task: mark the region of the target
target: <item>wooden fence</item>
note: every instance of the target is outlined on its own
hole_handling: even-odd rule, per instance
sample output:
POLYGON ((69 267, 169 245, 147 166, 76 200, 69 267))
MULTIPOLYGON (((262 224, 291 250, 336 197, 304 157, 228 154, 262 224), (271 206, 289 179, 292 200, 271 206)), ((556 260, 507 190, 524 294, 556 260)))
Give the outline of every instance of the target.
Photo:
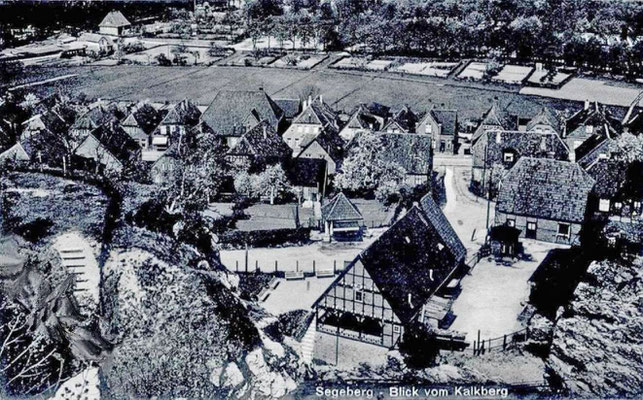
POLYGON ((318 276, 322 277, 335 275, 343 271, 350 262, 345 260, 332 260, 332 264, 329 260, 323 260, 326 262, 317 262, 317 260, 302 262, 299 260, 288 260, 289 267, 283 269, 283 262, 282 264, 276 259, 274 263, 265 261, 261 262, 257 259, 251 261, 247 258, 243 261, 235 260, 234 272, 239 273, 257 273, 255 272, 271 273, 283 277, 287 273, 293 272, 302 273, 304 277, 314 276, 318 276))
POLYGON ((494 338, 488 339, 480 339, 480 330, 478 330, 478 339, 473 342, 472 350, 474 355, 481 355, 493 350, 498 351, 503 351, 520 343, 527 341, 529 337, 529 328, 524 328, 524 329, 508 334, 494 338))

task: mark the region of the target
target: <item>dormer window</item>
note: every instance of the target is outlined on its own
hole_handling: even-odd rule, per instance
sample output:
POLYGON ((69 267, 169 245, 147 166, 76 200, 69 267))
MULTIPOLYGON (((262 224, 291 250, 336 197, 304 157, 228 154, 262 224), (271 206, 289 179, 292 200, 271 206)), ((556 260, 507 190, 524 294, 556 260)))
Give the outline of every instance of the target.
POLYGON ((609 212, 610 208, 610 200, 608 199, 600 199, 599 202, 599 211, 604 212, 609 212))
POLYGON ((586 128, 586 133, 589 134, 593 134, 594 130, 594 126, 591 125, 587 125, 586 128))
POLYGON ((514 157, 514 153, 506 151, 508 152, 504 152, 503 157, 504 162, 509 163, 513 163, 515 158, 514 157))

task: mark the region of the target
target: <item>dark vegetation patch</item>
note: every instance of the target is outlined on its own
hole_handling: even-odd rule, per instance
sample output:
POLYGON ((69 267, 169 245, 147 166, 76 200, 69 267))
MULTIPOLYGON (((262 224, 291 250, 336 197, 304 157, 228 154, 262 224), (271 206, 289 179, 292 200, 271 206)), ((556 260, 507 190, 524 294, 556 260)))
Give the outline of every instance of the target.
POLYGON ((294 310, 279 315, 277 320, 266 327, 264 331, 271 339, 279 342, 283 341, 284 336, 294 337, 297 340, 301 340, 305 334, 314 316, 314 314, 306 310, 294 310))
POLYGON ((257 300, 259 294, 263 289, 267 288, 270 282, 274 277, 274 275, 258 272, 252 272, 254 273, 239 274, 239 292, 242 299, 254 301, 257 300))

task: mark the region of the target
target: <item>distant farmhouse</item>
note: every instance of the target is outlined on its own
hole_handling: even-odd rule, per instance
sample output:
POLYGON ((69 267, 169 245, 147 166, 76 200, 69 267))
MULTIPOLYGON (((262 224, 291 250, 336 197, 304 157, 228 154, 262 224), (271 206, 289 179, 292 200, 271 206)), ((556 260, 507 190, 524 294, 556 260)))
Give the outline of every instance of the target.
POLYGON ((131 24, 124 16, 120 11, 110 11, 105 17, 99 25, 99 31, 101 34, 115 36, 121 36, 124 32, 126 30, 130 28, 131 24))
POLYGON ((589 195, 595 183, 594 179, 576 163, 549 159, 525 157, 520 159, 502 179, 496 205, 495 225, 505 225, 519 229, 521 237, 563 244, 578 244, 580 231, 585 218, 589 195))

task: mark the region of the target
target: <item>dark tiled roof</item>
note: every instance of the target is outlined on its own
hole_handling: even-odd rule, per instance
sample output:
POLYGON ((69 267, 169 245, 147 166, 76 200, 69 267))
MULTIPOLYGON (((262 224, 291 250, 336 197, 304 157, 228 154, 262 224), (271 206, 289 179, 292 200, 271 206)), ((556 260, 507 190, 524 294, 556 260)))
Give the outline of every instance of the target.
POLYGON ((297 116, 301 111, 301 101, 298 99, 274 99, 274 101, 277 105, 284 113, 284 118, 291 119, 297 116))
POLYGON ((581 223, 584 219, 588 196, 594 185, 594 180, 576 163, 547 159, 523 157, 518 162, 502 179, 496 206, 496 210, 504 213, 536 217, 554 220, 581 223))
POLYGON ((394 162, 400 165, 406 170, 407 174, 426 175, 432 170, 431 139, 431 135, 399 133, 378 133, 382 142, 381 151, 381 155, 384 160, 394 162))
POLYGON ((272 126, 276 128, 284 113, 279 107, 263 90, 251 91, 224 91, 219 92, 203 114, 202 120, 219 134, 226 136, 241 136, 246 130, 260 121, 265 120, 269 122, 272 126), (253 119, 253 122, 248 122, 253 119))
POLYGON ((577 162, 586 170, 592 167, 603 155, 609 158, 613 155, 620 153, 621 150, 615 140, 607 137, 601 133, 597 133, 584 141, 575 151, 576 162, 577 162))
POLYGON ((625 183, 628 164, 623 161, 605 159, 601 159, 588 170, 589 175, 596 181, 593 192, 597 194, 601 198, 611 199, 615 197, 619 192, 625 183))
POLYGON ((562 141, 558 135, 554 133, 545 133, 533 131, 488 131, 474 146, 473 167, 484 167, 484 146, 487 145, 487 166, 489 167, 495 164, 503 163, 504 152, 509 151, 513 152, 516 158, 514 162, 521 157, 552 157, 558 160, 567 160, 569 156, 567 147, 562 141))
POLYGON ((198 124, 201 116, 201 112, 197 106, 189 100, 185 99, 171 108, 160 124, 178 124, 191 127, 198 124))
POLYGON ((497 102, 494 102, 487 112, 483 116, 481 121, 475 131, 472 138, 472 143, 475 143, 487 130, 514 130, 517 128, 515 123, 505 112, 501 111, 497 102))
POLYGON ((302 113, 293 120, 293 124, 301 123, 304 124, 316 124, 322 126, 323 130, 337 133, 339 129, 337 122, 337 116, 333 110, 325 103, 318 99, 315 99, 310 105, 304 109, 302 113))
POLYGON ((412 320, 428 300, 459 265, 423 212, 417 207, 413 207, 406 215, 399 220, 358 257, 361 261, 376 285, 402 322, 406 323, 412 320))
POLYGON ((429 111, 432 116, 438 124, 441 124, 442 128, 442 134, 447 135, 454 136, 457 132, 457 110, 448 110, 434 109, 429 111))
POLYGON ((246 132, 240 139, 236 146, 235 146, 228 151, 228 154, 252 156, 266 158, 279 158, 284 157, 291 152, 289 148, 282 139, 268 122, 263 121, 258 124, 246 132))
POLYGON ((125 131, 116 124, 111 123, 102 125, 92 132, 92 135, 116 158, 123 163, 129 162, 134 154, 140 150, 138 143, 131 138, 125 131))
POLYGON ((130 23, 124 16, 120 11, 110 11, 105 17, 99 25, 101 27, 119 27, 130 26, 130 23))
POLYGON ((411 111, 409 107, 405 106, 395 113, 387 125, 390 125, 391 123, 395 123, 405 132, 415 132, 415 128, 418 121, 419 120, 416 114, 411 111))
POLYGON ((292 185, 296 186, 313 187, 317 187, 323 183, 326 176, 326 160, 322 159, 294 158, 290 163, 286 171, 289 180, 292 185))
POLYGON ((581 110, 575 114, 566 121, 566 131, 568 136, 573 136, 578 129, 588 125, 595 126, 602 126, 607 125, 610 132, 615 134, 620 130, 621 126, 620 121, 613 117, 609 111, 604 107, 595 102, 595 104, 581 110))
POLYGON ((123 126, 134 126, 139 128, 146 134, 151 134, 160 122, 162 118, 162 114, 149 104, 142 104, 133 111, 122 123, 123 126))
POLYGON ((431 193, 429 193, 420 200, 420 206, 429 221, 437 232, 443 243, 445 243, 452 253, 456 261, 464 261, 466 254, 466 249, 458 236, 438 205, 433 199, 431 193))
POLYGON ((547 125, 552 127, 556 132, 561 133, 561 122, 557 117, 549 108, 543 107, 540 112, 536 115, 528 122, 527 126, 527 130, 532 130, 538 125, 547 125))
POLYGON ((322 215, 324 220, 329 221, 358 220, 362 220, 363 218, 358 208, 341 192, 337 195, 321 208, 322 215))
POLYGON ((302 140, 302 149, 300 154, 306 151, 307 148, 315 142, 317 142, 329 155, 336 162, 342 159, 343 153, 344 142, 335 130, 323 130, 317 135, 312 134, 305 136, 302 140))

